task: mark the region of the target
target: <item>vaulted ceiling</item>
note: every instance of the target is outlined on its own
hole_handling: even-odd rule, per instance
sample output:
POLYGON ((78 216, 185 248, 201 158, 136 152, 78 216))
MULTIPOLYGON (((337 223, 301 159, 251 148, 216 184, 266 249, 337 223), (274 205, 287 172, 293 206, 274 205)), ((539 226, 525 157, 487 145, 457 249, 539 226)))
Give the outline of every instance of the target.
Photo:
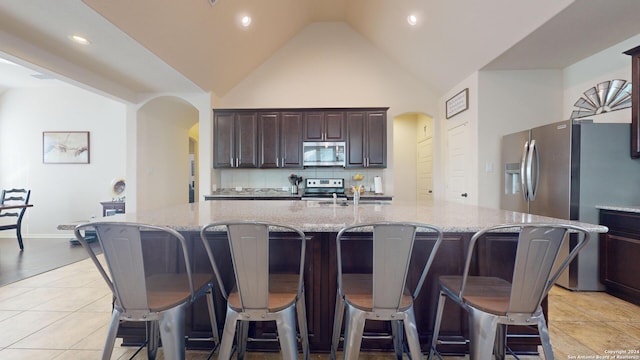
MULTIPOLYGON (((475 71, 482 69, 517 69, 562 68, 630 37, 640 33, 640 0, 527 0, 523 1, 501 0, 221 0, 55 0, 2 0, 0 4, 0 56, 36 70, 126 101, 135 102, 140 93, 211 91, 220 98, 258 67, 306 26, 315 22, 344 22, 410 73, 421 79, 438 94, 442 94, 475 71), (68 40, 70 34, 81 34, 92 42, 87 46, 80 46, 68 40), (251 26, 245 29, 239 26, 239 18, 244 14, 252 16, 251 26), (405 18, 414 13, 419 20, 416 26, 409 26, 405 18)), ((6 65, 0 63, 0 90, 7 85, 6 65)))

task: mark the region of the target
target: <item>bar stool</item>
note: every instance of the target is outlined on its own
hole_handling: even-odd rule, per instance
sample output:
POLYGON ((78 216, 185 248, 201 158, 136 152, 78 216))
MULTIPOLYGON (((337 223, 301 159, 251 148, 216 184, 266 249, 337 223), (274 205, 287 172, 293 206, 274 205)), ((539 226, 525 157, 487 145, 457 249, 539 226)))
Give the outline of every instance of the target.
POLYGON ((413 302, 419 293, 439 247, 443 239, 443 235, 440 229, 432 225, 416 223, 381 222, 348 226, 341 229, 336 238, 338 277, 338 284, 331 350, 332 359, 335 359, 338 346, 344 313, 346 308, 346 318, 343 351, 344 359, 358 359, 364 327, 366 320, 384 320, 391 321, 392 337, 396 356, 401 360, 403 352, 403 325, 406 332, 406 336, 411 358, 418 359, 422 357, 413 306, 413 302), (364 240, 372 242, 372 270, 363 274, 360 268, 357 273, 348 270, 343 263, 344 257, 342 249, 350 240, 364 240), (407 275, 410 265, 417 230, 426 231, 429 235, 429 241, 433 242, 427 259, 422 266, 419 280, 411 292, 407 283, 407 275))
POLYGON ((470 358, 479 360, 490 359, 493 351, 496 359, 505 359, 506 329, 507 325, 537 325, 544 352, 545 359, 553 359, 553 353, 541 304, 559 276, 589 240, 591 234, 584 228, 568 224, 505 224, 487 228, 475 233, 470 242, 464 270, 462 276, 440 276, 439 281, 440 292, 429 359, 433 357, 436 349, 445 301, 448 297, 468 312, 470 344, 470 358), (478 240, 490 232, 509 231, 509 229, 517 230, 519 234, 516 252, 516 258, 511 281, 489 275, 469 276, 472 256, 478 240), (573 249, 564 256, 560 256, 560 249, 570 231, 579 233, 579 240, 573 249))
MULTIPOLYGON (((304 359, 308 359, 309 351, 303 278, 304 272, 306 240, 305 234, 294 227, 266 222, 248 221, 212 222, 201 229, 200 235, 217 279, 220 290, 227 303, 226 318, 219 353, 219 359, 229 359, 232 355, 234 335, 238 324, 237 349, 239 359, 243 358, 246 348, 248 321, 271 321, 275 320, 283 358, 289 360, 297 359, 297 338, 295 317, 297 313, 299 331, 304 359), (270 231, 278 229, 293 234, 292 245, 288 248, 299 249, 299 253, 296 257, 298 265, 294 272, 280 271, 270 271, 269 260, 270 231), (230 250, 235 282, 224 279, 217 264, 210 241, 213 231, 225 231, 230 250)), ((287 233, 286 240, 290 239, 287 233)))
POLYGON ((185 316, 187 307, 201 296, 206 294, 214 341, 219 343, 211 290, 214 277, 210 274, 192 273, 190 257, 185 239, 181 234, 170 228, 135 223, 117 222, 95 222, 79 225, 74 230, 75 236, 87 252, 111 290, 114 298, 112 316, 102 355, 103 360, 110 359, 120 321, 141 321, 147 323, 147 355, 149 359, 155 359, 160 337, 165 359, 185 359, 185 316), (182 259, 172 259, 158 265, 157 259, 146 259, 142 241, 161 247, 182 253, 182 259), (107 270, 103 266, 96 254, 83 235, 88 230, 94 232, 103 252, 107 270), (140 235, 145 232, 145 239, 140 235))

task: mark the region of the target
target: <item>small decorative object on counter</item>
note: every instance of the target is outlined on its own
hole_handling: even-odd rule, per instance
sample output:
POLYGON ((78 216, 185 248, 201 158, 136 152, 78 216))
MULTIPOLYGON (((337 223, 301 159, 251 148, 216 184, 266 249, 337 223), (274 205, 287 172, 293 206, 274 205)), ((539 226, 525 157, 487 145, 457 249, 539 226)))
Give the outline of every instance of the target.
POLYGON ((303 177, 292 173, 293 174, 290 174, 288 178, 291 185, 291 194, 297 194, 298 192, 298 186, 301 181, 302 183, 303 177))
POLYGON ((360 174, 356 174, 352 176, 352 178, 356 184, 357 185, 352 185, 352 193, 364 193, 365 191, 365 187, 364 185, 360 183, 364 178, 364 175, 360 174))

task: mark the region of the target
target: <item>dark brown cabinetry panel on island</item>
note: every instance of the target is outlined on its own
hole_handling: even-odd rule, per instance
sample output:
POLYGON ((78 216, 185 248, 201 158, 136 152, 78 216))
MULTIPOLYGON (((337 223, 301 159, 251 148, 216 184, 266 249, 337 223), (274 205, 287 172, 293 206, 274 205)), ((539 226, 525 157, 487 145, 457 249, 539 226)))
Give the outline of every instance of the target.
POLYGON ((302 149, 300 140, 302 133, 302 112, 286 112, 270 111, 270 112, 259 112, 259 142, 258 146, 259 154, 259 168, 298 168, 302 166, 302 149))
POLYGON ((214 168, 256 168, 258 164, 257 149, 258 116, 256 111, 220 111, 214 113, 214 168))
POLYGON ((640 305, 640 270, 640 213, 621 212, 606 210, 600 210, 600 224, 609 227, 609 232, 600 234, 600 280, 606 287, 606 292, 612 295, 634 303, 640 305))
POLYGON ((386 108, 384 109, 370 109, 354 111, 349 111, 346 113, 347 131, 347 167, 355 167, 386 168, 386 108))

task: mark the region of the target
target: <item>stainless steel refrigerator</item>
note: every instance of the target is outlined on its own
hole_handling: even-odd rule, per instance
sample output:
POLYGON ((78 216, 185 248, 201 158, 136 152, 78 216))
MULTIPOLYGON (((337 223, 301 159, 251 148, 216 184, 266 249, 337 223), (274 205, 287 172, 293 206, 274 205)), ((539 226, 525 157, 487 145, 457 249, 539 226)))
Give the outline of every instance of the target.
MULTIPOLYGON (((504 136, 502 140, 502 168, 504 172, 501 188, 501 209, 597 224, 599 219, 597 205, 640 205, 640 161, 630 158, 630 124, 594 123, 588 121, 574 122, 567 120, 504 136)), ((558 281, 559 285, 574 290, 596 291, 605 289, 599 281, 598 254, 598 240, 596 236, 579 254, 558 281)), ((562 250, 569 251, 571 244, 562 250)))

